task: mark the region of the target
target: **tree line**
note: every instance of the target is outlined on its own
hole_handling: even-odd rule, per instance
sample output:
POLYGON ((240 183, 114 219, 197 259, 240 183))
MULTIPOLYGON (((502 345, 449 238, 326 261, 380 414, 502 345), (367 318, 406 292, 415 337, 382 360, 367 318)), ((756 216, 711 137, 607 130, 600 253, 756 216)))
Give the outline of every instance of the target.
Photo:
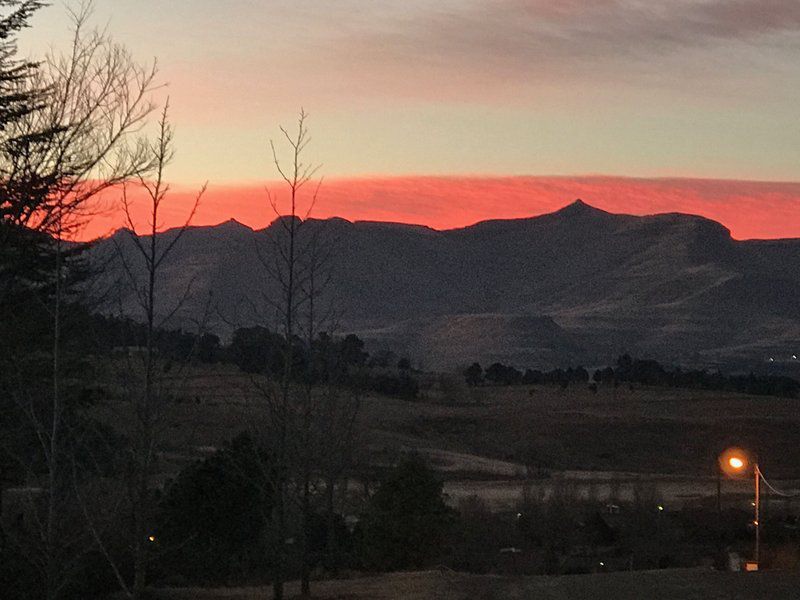
POLYGON ((497 385, 530 385, 553 384, 565 387, 573 383, 589 383, 595 391, 598 384, 617 386, 622 384, 709 390, 794 398, 800 393, 800 382, 791 377, 778 375, 730 374, 702 369, 685 369, 678 366, 666 367, 654 359, 636 359, 625 353, 619 357, 614 365, 594 370, 590 377, 589 371, 583 367, 558 368, 545 372, 528 368, 523 372, 511 366, 496 362, 484 370, 479 363, 475 362, 463 372, 466 383, 472 387, 487 383, 497 385))
MULTIPOLYGON (((292 376, 296 382, 305 381, 316 385, 334 381, 341 385, 346 385, 390 396, 412 399, 417 397, 420 388, 409 360, 387 350, 381 350, 372 355, 365 350, 365 343, 356 334, 336 335, 322 331, 310 342, 297 335, 291 340, 293 360, 292 376)), ((214 333, 188 331, 182 328, 159 328, 153 331, 153 345, 162 358, 174 362, 194 362, 204 364, 231 364, 248 374, 257 374, 275 378, 283 377, 287 340, 281 335, 261 325, 234 329, 230 342, 225 343, 214 333)), ((145 347, 148 326, 129 317, 88 312, 81 304, 72 308, 81 313, 82 330, 92 334, 76 336, 76 343, 83 341, 83 351, 87 353, 125 354, 139 351, 145 347)))
POLYGON ((536 369, 527 369, 523 372, 512 366, 497 362, 493 363, 484 370, 480 363, 475 362, 462 372, 466 382, 469 386, 478 386, 486 383, 496 385, 522 385, 557 384, 565 387, 571 383, 586 383, 589 379, 589 372, 582 367, 563 369, 559 368, 544 372, 536 369))

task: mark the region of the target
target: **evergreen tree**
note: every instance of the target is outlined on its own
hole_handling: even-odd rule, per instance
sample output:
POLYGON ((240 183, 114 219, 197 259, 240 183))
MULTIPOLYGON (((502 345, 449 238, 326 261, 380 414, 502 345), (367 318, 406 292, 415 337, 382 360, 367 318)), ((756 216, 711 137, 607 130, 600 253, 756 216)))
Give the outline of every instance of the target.
POLYGON ((24 136, 19 135, 19 124, 41 107, 46 98, 46 90, 36 89, 33 82, 38 66, 35 62, 20 61, 17 57, 16 34, 27 25, 29 17, 43 4, 37 1, 0 0, 0 10, 11 10, 0 18, 0 307, 10 306, 11 296, 17 296, 28 285, 42 284, 48 270, 41 258, 42 248, 47 246, 48 238, 24 227, 26 220, 49 190, 51 183, 34 176, 22 166, 25 149, 35 138, 46 136, 46 132, 24 136))
POLYGON ((428 465, 419 456, 411 456, 392 470, 371 499, 362 524, 362 542, 363 558, 366 566, 380 570, 392 570, 424 567, 442 553, 447 535, 454 524, 455 512, 445 504, 442 494, 442 485, 428 465))
POLYGON ((193 582, 222 584, 232 579, 250 576, 255 572, 266 568, 265 528, 268 522, 272 503, 271 475, 264 475, 263 466, 270 464, 265 452, 247 434, 242 434, 211 456, 184 469, 167 491, 161 505, 159 521, 153 540, 162 554, 158 562, 165 573, 182 575, 193 582))

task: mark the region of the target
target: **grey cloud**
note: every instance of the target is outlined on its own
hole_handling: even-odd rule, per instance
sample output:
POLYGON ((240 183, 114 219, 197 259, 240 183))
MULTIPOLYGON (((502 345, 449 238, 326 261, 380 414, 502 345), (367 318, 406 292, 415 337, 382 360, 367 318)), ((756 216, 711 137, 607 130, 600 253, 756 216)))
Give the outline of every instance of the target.
POLYGON ((406 20, 396 18, 379 25, 379 31, 351 33, 348 41, 352 51, 375 63, 390 60, 414 64, 498 69, 512 74, 520 69, 570 69, 602 61, 650 61, 689 50, 706 49, 728 44, 758 44, 766 35, 800 33, 800 0, 531 0, 505 0, 497 2, 462 3, 461 8, 432 6, 426 11, 415 10, 406 20))

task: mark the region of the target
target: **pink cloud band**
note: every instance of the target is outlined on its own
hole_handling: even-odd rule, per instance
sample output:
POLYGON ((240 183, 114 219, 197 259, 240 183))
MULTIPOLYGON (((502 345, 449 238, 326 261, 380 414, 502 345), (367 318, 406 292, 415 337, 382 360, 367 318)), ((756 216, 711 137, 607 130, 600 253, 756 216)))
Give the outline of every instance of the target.
MULTIPOLYGON (((639 179, 599 176, 577 177, 541 177, 406 176, 402 177, 370 177, 326 180, 321 187, 319 197, 311 216, 321 219, 336 216, 352 220, 374 220, 426 225, 436 229, 458 228, 488 219, 528 217, 554 211, 578 198, 606 211, 639 215, 670 212, 680 212, 701 215, 720 222, 738 239, 800 237, 800 183, 785 183, 692 179, 639 179)), ((210 186, 193 221, 193 225, 212 225, 233 218, 255 229, 267 226, 276 217, 267 201, 263 184, 210 186)), ((162 206, 161 230, 183 224, 196 191, 176 188, 162 206)), ((91 239, 108 234, 124 224, 121 212, 113 198, 105 198, 106 211, 93 218, 78 237, 91 239)), ((145 223, 145 203, 134 202, 135 218, 145 223)), ((269 188, 281 199, 282 187, 274 182, 269 188)))

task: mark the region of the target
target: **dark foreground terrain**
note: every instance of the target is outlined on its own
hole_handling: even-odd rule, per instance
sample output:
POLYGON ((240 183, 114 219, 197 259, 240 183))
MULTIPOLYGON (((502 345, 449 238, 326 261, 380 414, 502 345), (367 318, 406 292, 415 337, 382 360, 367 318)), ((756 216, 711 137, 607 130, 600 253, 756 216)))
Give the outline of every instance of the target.
MULTIPOLYGON (((797 599, 800 595, 800 573, 765 572, 759 573, 726 573, 703 569, 675 569, 671 570, 551 577, 513 577, 472 575, 442 571, 432 571, 390 574, 360 579, 319 582, 313 588, 315 598, 327 600, 508 600, 535 598, 539 600, 674 600, 720 600, 797 599)), ((161 590, 156 597, 165 600, 258 600, 271 598, 271 592, 265 588, 248 588, 203 590, 195 589, 161 590)), ((297 585, 289 585, 289 597, 296 597, 297 585)))

